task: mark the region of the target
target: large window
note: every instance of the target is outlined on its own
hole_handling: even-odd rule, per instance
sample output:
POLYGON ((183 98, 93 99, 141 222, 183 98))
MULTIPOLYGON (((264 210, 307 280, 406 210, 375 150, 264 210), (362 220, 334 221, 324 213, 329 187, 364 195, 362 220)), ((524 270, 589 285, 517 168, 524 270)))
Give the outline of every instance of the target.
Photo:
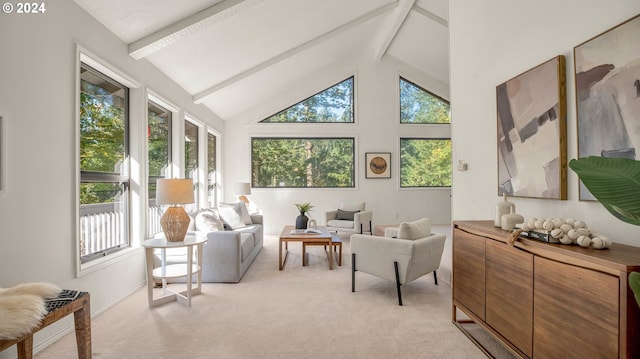
POLYGON ((451 161, 452 157, 451 152, 451 139, 421 138, 400 138, 400 183, 401 187, 450 187, 452 180, 451 161))
POLYGON ((170 173, 171 155, 171 111, 150 100, 148 102, 147 142, 148 154, 148 214, 147 218, 148 224, 148 236, 152 236, 162 230, 159 222, 162 214, 161 207, 156 205, 156 184, 158 179, 162 178, 169 177, 170 173))
POLYGON ((354 93, 354 78, 351 77, 308 98, 284 110, 261 121, 263 123, 354 123, 353 105, 354 93))
POLYGON ((409 123, 426 124, 450 124, 450 107, 448 102, 405 79, 400 76, 400 123, 409 124, 409 123))
POLYGON ((194 195, 195 203, 192 205, 186 205, 185 208, 189 210, 198 208, 199 178, 198 174, 199 168, 199 126, 188 120, 184 120, 184 154, 185 152, 184 168, 185 178, 189 178, 193 179, 194 187, 194 195))
POLYGON ((128 88, 87 65, 82 63, 80 69, 80 194, 80 254, 82 264, 123 248, 129 246, 129 188, 130 182, 128 166, 128 88))
POLYGON ((355 142, 354 138, 252 138, 252 187, 291 187, 295 188, 316 187, 354 187, 354 164, 355 142))

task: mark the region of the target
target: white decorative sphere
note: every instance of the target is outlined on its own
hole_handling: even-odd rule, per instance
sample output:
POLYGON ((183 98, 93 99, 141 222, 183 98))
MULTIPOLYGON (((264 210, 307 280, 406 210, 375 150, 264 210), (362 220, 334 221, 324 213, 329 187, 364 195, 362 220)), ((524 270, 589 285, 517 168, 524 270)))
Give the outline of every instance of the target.
POLYGON ((560 228, 565 234, 569 232, 569 230, 573 229, 572 225, 566 224, 562 224, 560 227, 560 228))
POLYGON ((534 229, 536 228, 535 224, 537 220, 535 217, 530 219, 527 222, 527 224, 530 229, 534 229))
POLYGON ((565 233, 563 236, 559 238, 559 241, 563 244, 571 244, 572 242, 572 241, 565 233))
POLYGON ((544 228, 543 226, 545 221, 543 220, 545 219, 539 219, 535 221, 535 228, 539 229, 543 229, 544 228))
POLYGON ((557 239, 561 238, 564 234, 562 230, 558 228, 552 229, 550 233, 552 237, 557 239))
POLYGON ((543 229, 548 230, 546 231, 551 231, 554 227, 554 225, 552 221, 545 221, 543 224, 543 229))
POLYGON ((573 226, 576 221, 575 219, 571 218, 567 218, 565 221, 565 223, 570 225, 573 226))
POLYGON ((579 245, 582 247, 588 247, 590 246, 592 241, 591 238, 585 235, 580 235, 577 239, 576 241, 578 245, 579 245))
POLYGON ((573 227, 577 229, 578 228, 585 228, 587 227, 585 222, 580 220, 578 220, 574 222, 573 227))
POLYGON ((567 232, 567 236, 573 241, 578 240, 576 239, 580 236, 579 232, 576 229, 572 229, 567 232))
POLYGON ((554 228, 560 228, 563 223, 564 225, 564 222, 560 219, 556 219, 552 220, 552 221, 554 228))
POLYGON ((591 245, 596 249, 601 249, 605 248, 606 244, 605 240, 604 242, 600 237, 593 237, 591 241, 591 245))
POLYGON ((581 235, 589 236, 590 235, 590 231, 586 228, 582 227, 578 228, 575 230, 581 235))
POLYGON ((531 230, 531 229, 527 223, 526 220, 520 227, 523 231, 527 232, 531 230))

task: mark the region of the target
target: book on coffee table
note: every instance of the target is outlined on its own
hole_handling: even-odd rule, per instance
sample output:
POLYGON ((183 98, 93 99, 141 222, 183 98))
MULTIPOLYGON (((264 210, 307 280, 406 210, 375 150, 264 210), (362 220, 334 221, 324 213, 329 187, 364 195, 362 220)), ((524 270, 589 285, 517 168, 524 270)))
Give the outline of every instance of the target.
POLYGON ((306 229, 295 229, 290 232, 290 234, 319 234, 323 233, 321 231, 317 229, 308 228, 306 229))

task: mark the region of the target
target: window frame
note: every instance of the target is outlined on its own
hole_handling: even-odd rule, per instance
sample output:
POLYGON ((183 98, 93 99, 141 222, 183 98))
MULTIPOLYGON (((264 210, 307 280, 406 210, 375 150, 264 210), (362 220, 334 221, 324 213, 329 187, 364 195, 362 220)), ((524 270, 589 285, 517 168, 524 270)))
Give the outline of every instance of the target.
POLYGON ((251 174, 250 182, 253 189, 352 189, 357 187, 357 173, 356 169, 357 161, 357 147, 356 149, 357 142, 355 136, 328 136, 324 137, 320 136, 250 136, 250 148, 251 174), (351 140, 353 151, 352 155, 351 184, 350 186, 316 186, 312 187, 282 186, 276 186, 272 187, 266 186, 259 186, 254 183, 254 175, 253 177, 254 169, 254 141, 257 140, 351 140))
MULTIPOLYGON (((399 188, 403 190, 412 189, 451 189, 452 186, 404 186, 402 179, 402 161, 402 140, 446 140, 450 141, 451 148, 453 145, 452 141, 450 137, 436 136, 430 137, 426 136, 418 137, 403 137, 399 137, 398 146, 398 184, 399 188)), ((451 170, 451 177, 453 177, 453 166, 450 162, 451 170)))
POLYGON ((354 74, 325 88, 297 102, 266 117, 257 122, 260 124, 275 125, 292 124, 321 125, 326 125, 345 124, 352 125, 356 123, 356 78, 354 74), (308 100, 313 97, 338 85, 348 80, 351 80, 351 104, 350 108, 351 116, 351 122, 264 122, 268 119, 299 104, 308 100))
POLYGON ((109 73, 97 68, 90 61, 86 61, 81 57, 78 68, 78 84, 77 99, 78 103, 77 110, 81 107, 80 99, 82 91, 81 84, 82 68, 107 82, 120 87, 125 90, 124 101, 124 151, 122 173, 90 171, 82 170, 80 161, 81 147, 81 123, 80 110, 78 114, 77 128, 78 134, 77 138, 78 148, 77 158, 78 164, 78 177, 77 200, 78 212, 77 243, 78 260, 80 268, 90 264, 101 258, 103 258, 131 247, 132 243, 131 218, 132 212, 131 183, 130 156, 131 141, 130 132, 130 115, 131 87, 109 73), (86 255, 82 255, 82 229, 80 229, 82 208, 80 201, 80 192, 81 186, 86 183, 111 183, 123 187, 122 197, 127 201, 124 210, 124 220, 123 227, 124 243, 91 253, 86 255))
POLYGON ((450 107, 451 105, 449 101, 438 95, 430 91, 401 75, 399 75, 398 86, 398 116, 399 124, 404 126, 407 125, 432 125, 436 126, 443 125, 451 125, 451 118, 449 115, 449 122, 447 123, 427 122, 429 123, 419 122, 402 122, 402 89, 401 85, 402 81, 406 82, 415 87, 435 98, 445 103, 450 107))
MULTIPOLYGON (((150 103, 154 106, 163 110, 169 114, 167 126, 168 130, 167 138, 168 142, 168 149, 167 168, 164 176, 151 176, 150 171, 149 142, 149 136, 147 135, 145 143, 146 153, 146 206, 145 204, 146 223, 145 230, 146 238, 150 238, 156 233, 151 233, 152 223, 150 201, 150 190, 153 180, 164 178, 172 178, 173 169, 173 159, 174 151, 173 134, 174 136, 173 124, 176 113, 175 107, 167 104, 167 103, 149 92, 146 103, 147 107, 146 125, 149 132, 149 107, 150 103)), ((161 213, 158 213, 157 223, 158 227, 161 213)))

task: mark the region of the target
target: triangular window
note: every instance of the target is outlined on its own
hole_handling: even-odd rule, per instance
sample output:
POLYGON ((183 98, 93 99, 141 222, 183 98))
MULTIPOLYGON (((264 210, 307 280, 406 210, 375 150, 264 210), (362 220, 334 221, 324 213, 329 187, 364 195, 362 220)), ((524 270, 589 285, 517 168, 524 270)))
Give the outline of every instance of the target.
POLYGON ((400 78, 400 123, 407 124, 434 124, 451 123, 450 114, 450 106, 447 101, 429 92, 415 84, 401 77, 400 78))
POLYGON ((320 92, 308 98, 261 121, 261 123, 354 123, 354 76, 343 81, 320 92))

